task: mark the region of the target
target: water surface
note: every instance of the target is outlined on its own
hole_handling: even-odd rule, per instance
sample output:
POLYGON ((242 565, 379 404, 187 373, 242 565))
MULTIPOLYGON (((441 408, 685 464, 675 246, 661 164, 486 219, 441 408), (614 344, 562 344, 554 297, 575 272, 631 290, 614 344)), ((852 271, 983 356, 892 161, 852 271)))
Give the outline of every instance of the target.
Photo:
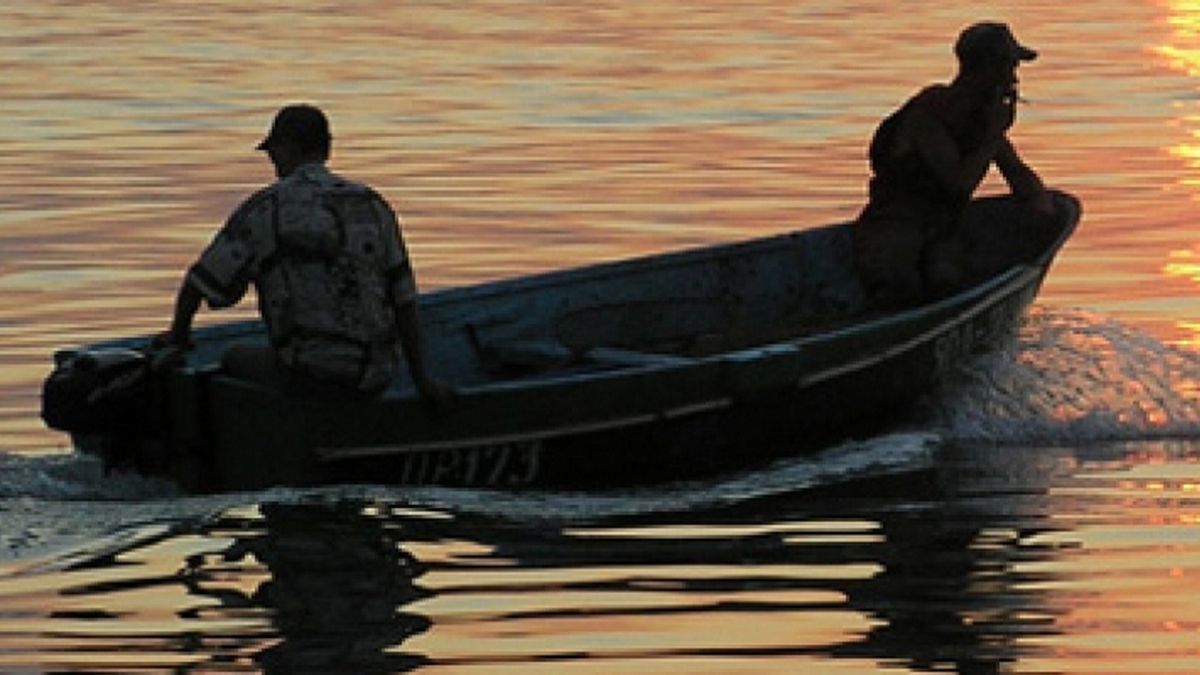
POLYGON ((1199 460, 1200 235, 1193 218, 1200 182, 1200 5, 1180 0, 1062 3, 918 4, 869 1, 701 3, 640 2, 151 2, 34 2, 0 9, 0 57, 5 81, 0 138, 0 470, 0 669, 21 672, 564 672, 1191 672, 1200 658, 1199 460), (400 210, 421 286, 430 289, 813 226, 854 217, 865 195, 865 145, 876 122, 920 86, 952 75, 951 40, 962 26, 984 17, 1005 19, 1042 57, 1021 69, 1025 98, 1013 140, 1045 180, 1082 198, 1086 218, 1053 269, 1030 320, 1012 347, 975 364, 891 433, 712 481, 642 491, 526 494, 366 488, 182 497, 167 485, 104 474, 38 421, 38 388, 56 347, 165 328, 180 274, 239 200, 271 179, 269 164, 252 150, 279 104, 302 100, 321 104, 334 120, 334 168, 376 186, 400 210))

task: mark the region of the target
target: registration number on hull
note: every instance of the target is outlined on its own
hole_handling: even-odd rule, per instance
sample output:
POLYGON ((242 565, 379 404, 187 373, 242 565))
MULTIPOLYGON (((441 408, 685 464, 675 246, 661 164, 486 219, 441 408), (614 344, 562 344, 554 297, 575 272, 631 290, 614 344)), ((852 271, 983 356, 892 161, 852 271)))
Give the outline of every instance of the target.
POLYGON ((538 477, 541 470, 542 442, 533 440, 463 448, 429 450, 406 453, 396 458, 397 466, 393 479, 398 483, 406 485, 440 485, 494 487, 517 487, 532 484, 538 477))

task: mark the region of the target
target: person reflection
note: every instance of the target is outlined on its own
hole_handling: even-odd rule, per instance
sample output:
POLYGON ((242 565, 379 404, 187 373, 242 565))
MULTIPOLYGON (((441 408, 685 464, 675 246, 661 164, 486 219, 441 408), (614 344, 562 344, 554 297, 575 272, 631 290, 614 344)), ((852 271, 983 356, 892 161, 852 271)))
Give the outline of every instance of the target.
POLYGON ((248 598, 212 582, 212 557, 192 559, 191 592, 217 598, 225 608, 262 607, 271 611, 271 619, 281 639, 255 653, 254 661, 266 673, 291 674, 312 673, 393 673, 412 669, 424 663, 422 657, 388 651, 429 628, 427 617, 401 611, 404 606, 429 595, 414 583, 424 570, 421 564, 400 546, 386 517, 369 513, 372 507, 350 502, 331 504, 268 503, 260 505, 261 518, 239 523, 233 517, 217 522, 215 536, 235 536, 235 543, 221 554, 222 565, 256 563, 264 565, 269 575, 248 598))

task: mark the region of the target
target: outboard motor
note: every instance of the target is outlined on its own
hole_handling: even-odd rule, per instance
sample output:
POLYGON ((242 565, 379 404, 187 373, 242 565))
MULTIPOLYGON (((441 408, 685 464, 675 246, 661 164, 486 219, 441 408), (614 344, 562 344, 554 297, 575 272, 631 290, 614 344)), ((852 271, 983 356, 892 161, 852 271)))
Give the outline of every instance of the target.
POLYGON ((56 367, 44 383, 42 395, 42 418, 49 427, 77 434, 116 435, 131 437, 143 436, 150 431, 156 417, 151 410, 151 367, 147 354, 132 349, 118 348, 93 348, 59 353, 55 356, 56 367))

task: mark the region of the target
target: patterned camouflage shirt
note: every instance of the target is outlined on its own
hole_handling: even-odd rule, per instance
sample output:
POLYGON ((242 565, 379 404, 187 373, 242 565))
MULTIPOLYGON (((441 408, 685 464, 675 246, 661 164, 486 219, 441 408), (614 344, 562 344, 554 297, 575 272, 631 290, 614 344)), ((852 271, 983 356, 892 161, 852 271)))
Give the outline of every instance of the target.
POLYGON ((415 299, 416 288, 396 216, 383 198, 366 186, 343 179, 318 163, 309 163, 243 202, 189 271, 189 279, 214 309, 240 302, 251 283, 256 287, 260 310, 272 344, 283 363, 313 377, 363 390, 386 387, 398 369, 399 343, 395 308, 415 299))

